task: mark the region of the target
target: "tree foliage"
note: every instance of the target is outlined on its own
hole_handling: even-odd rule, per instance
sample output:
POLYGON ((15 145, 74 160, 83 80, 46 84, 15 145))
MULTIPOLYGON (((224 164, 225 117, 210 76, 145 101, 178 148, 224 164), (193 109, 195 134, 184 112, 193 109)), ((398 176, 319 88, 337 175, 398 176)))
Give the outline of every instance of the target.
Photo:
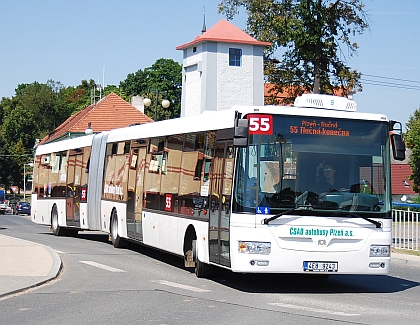
POLYGON ((53 130, 73 113, 85 107, 90 104, 90 89, 88 92, 88 82, 82 81, 82 84, 76 88, 72 87, 65 88, 60 82, 49 80, 45 85, 37 82, 29 84, 19 84, 15 90, 15 95, 11 98, 2 98, 0 105, 0 115, 1 119, 0 132, 1 153, 0 158, 0 183, 7 187, 11 185, 20 185, 23 180, 23 164, 30 162, 33 158, 33 148, 37 139, 40 139, 53 130))
POLYGON ((171 59, 166 59, 160 58, 152 66, 128 75, 126 79, 120 83, 120 90, 129 95, 129 97, 137 95, 150 98, 152 103, 149 107, 145 107, 145 114, 154 120, 156 112, 157 120, 168 119, 180 116, 181 98, 182 75, 181 70, 181 65, 171 59), (164 109, 161 104, 163 99, 168 99, 171 103, 169 109, 164 109))
POLYGON ((343 60, 348 56, 352 56, 356 51, 358 47, 357 43, 353 43, 350 38, 363 32, 369 25, 362 0, 223 0, 219 5, 219 12, 224 14, 228 19, 232 19, 238 13, 241 8, 245 9, 248 16, 247 21, 247 32, 259 40, 271 42, 272 46, 267 51, 267 56, 272 56, 271 60, 265 60, 265 71, 268 81, 275 84, 274 92, 286 92, 289 96, 285 102, 289 102, 304 92, 323 93, 332 94, 336 89, 340 89, 345 95, 362 90, 360 79, 360 73, 350 68, 343 60), (280 59, 273 58, 277 54, 281 55, 280 59))
POLYGON ((0 102, 0 185, 8 188, 12 185, 22 185, 23 179, 23 165, 33 160, 33 149, 37 139, 41 139, 72 115, 113 92, 129 102, 132 95, 139 95, 148 96, 152 101, 152 106, 146 109, 146 114, 154 119, 156 93, 158 97, 158 104, 157 108, 158 120, 180 116, 181 76, 181 66, 173 60, 159 59, 150 67, 128 75, 126 80, 121 82, 121 86, 108 85, 104 88, 96 84, 94 80, 82 80, 80 85, 66 87, 59 82, 49 80, 44 84, 37 82, 29 84, 19 84, 15 90, 15 96, 8 98, 3 97, 0 102), (160 103, 163 98, 168 99, 171 103, 170 109, 163 109, 160 103))
POLYGON ((412 172, 410 178, 413 182, 412 187, 415 192, 420 192, 420 108, 418 108, 410 117, 406 125, 407 131, 404 138, 407 146, 411 151, 411 155, 409 159, 409 164, 411 168, 412 172))

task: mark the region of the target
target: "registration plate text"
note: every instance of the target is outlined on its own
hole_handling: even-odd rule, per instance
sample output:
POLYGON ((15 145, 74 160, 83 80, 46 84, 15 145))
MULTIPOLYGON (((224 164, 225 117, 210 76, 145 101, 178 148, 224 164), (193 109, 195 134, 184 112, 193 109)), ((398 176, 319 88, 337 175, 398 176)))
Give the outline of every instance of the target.
POLYGON ((338 263, 336 262, 309 262, 305 261, 303 264, 303 270, 309 272, 338 272, 338 263))

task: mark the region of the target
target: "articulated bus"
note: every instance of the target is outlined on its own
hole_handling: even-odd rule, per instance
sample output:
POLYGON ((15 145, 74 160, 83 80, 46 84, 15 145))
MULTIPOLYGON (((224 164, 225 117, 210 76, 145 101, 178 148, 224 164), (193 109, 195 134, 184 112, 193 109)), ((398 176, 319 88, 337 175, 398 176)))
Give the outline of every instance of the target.
POLYGON ((249 273, 362 274, 385 274, 389 273, 392 236, 390 166, 390 156, 400 160, 404 159, 405 147, 401 137, 401 124, 387 119, 384 115, 357 112, 355 102, 344 98, 322 95, 305 95, 296 99, 294 106, 234 107, 229 110, 133 126, 45 144, 38 146, 35 153, 31 218, 33 222, 50 226, 55 236, 86 230, 95 230, 108 233, 114 247, 122 247, 128 240, 181 256, 187 268, 192 268, 198 277, 209 277, 216 266, 236 272, 249 273), (340 186, 325 182, 328 171, 340 186))

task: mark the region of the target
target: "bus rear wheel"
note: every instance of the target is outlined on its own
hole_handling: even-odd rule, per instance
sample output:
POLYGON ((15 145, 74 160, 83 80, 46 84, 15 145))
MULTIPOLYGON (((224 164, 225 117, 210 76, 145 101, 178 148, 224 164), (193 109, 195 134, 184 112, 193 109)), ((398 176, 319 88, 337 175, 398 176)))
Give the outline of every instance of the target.
POLYGON ((194 240, 192 244, 194 257, 195 267, 195 273, 198 278, 208 278, 212 276, 213 272, 213 266, 206 263, 201 262, 198 257, 198 253, 197 249, 196 240, 194 240))
POLYGON ((52 231, 55 236, 61 236, 65 234, 66 230, 66 229, 59 226, 58 219, 58 213, 57 208, 54 204, 54 206, 51 213, 51 227, 52 231))
POLYGON ((111 217, 110 230, 110 234, 112 243, 115 248, 122 248, 123 246, 123 239, 119 236, 118 231, 118 216, 116 210, 113 210, 111 217))

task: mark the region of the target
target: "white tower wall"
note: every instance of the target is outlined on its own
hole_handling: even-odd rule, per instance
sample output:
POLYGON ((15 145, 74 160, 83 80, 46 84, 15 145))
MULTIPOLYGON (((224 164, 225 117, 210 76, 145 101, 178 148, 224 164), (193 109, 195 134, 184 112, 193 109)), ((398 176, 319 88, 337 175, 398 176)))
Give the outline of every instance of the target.
MULTIPOLYGON (((249 38, 243 44, 240 40, 212 39, 199 39, 179 47, 183 50, 182 88, 181 111, 181 116, 188 116, 200 114, 206 110, 213 111, 227 110, 236 105, 264 105, 263 49, 268 43, 259 42, 239 30, 240 36, 245 39, 244 35, 249 38), (241 66, 229 66, 229 52, 229 48, 242 49, 241 66)), ((230 35, 229 31, 224 30, 223 33, 230 35)), ((217 37, 224 37, 219 33, 217 37)), ((202 38, 207 34, 203 33, 202 38)))

